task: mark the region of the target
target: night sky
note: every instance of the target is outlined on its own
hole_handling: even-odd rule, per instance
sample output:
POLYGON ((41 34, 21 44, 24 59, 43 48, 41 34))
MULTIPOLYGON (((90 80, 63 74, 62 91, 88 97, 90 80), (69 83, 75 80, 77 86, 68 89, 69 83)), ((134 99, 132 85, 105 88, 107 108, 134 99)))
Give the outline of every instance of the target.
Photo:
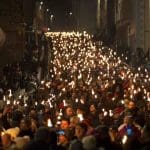
POLYGON ((54 16, 54 22, 55 28, 60 28, 64 29, 66 28, 68 24, 69 12, 73 11, 72 10, 71 0, 48 0, 47 3, 48 1, 48 6, 50 10, 50 14, 51 12, 54 16))

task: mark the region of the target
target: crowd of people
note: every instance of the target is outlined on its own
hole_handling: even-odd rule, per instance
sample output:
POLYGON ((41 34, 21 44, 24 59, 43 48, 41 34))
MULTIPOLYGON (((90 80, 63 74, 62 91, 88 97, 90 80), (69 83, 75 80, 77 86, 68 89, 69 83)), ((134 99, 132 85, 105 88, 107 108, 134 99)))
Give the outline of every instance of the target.
MULTIPOLYGON (((40 81, 35 71, 29 74, 24 69, 24 65, 18 63, 14 65, 8 65, 4 68, 4 72, 0 84, 0 117, 1 149, 12 150, 30 150, 34 149, 55 150, 63 149, 70 150, 118 150, 122 149, 127 150, 146 150, 150 149, 150 84, 149 69, 142 67, 137 68, 132 68, 125 63, 122 58, 118 57, 116 52, 108 47, 104 47, 101 42, 93 41, 92 37, 85 32, 81 33, 76 32, 62 33, 55 32, 46 34, 50 49, 49 71, 48 76, 45 80, 40 81)), ((128 57, 122 56, 127 61, 128 57)))

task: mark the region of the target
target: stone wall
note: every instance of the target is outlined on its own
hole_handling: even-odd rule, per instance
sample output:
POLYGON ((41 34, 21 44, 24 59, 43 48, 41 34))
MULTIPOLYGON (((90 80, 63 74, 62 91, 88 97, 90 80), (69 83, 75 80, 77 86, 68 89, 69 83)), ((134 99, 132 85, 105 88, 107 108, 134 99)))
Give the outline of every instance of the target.
POLYGON ((5 65, 5 64, 20 60, 23 56, 24 46, 25 42, 24 35, 25 28, 23 14, 23 1, 21 0, 1 0, 0 3, 0 26, 3 31, 4 31, 5 35, 5 41, 1 47, 0 48, 0 67, 5 65))

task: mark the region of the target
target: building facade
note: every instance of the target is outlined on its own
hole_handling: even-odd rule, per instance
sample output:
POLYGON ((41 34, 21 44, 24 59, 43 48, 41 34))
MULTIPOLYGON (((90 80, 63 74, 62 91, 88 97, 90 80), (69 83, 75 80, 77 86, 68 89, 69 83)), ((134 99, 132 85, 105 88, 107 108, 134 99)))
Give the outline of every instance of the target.
POLYGON ((149 0, 123 0, 116 0, 116 4, 115 7, 116 11, 115 15, 116 29, 116 39, 118 48, 123 50, 122 53, 127 52, 129 57, 131 58, 131 64, 139 64, 145 63, 144 60, 147 56, 150 46, 149 42, 150 30, 150 5, 149 0))
POLYGON ((24 54, 25 46, 25 35, 26 27, 28 26, 32 26, 33 22, 34 8, 35 4, 35 0, 1 0, 0 3, 0 24, 1 34, 3 35, 1 47, 0 45, 0 67, 5 65, 5 64, 14 62, 19 61, 21 60, 24 54))
POLYGON ((113 44, 115 36, 115 30, 116 32, 115 25, 115 0, 97 0, 97 30, 98 28, 97 32, 99 33, 99 39, 103 41, 104 44, 109 45, 109 46, 113 44))
POLYGON ((74 29, 77 31, 82 31, 86 30, 88 32, 93 34, 97 32, 96 31, 97 26, 96 28, 97 12, 97 0, 92 0, 92 3, 91 0, 72 0, 72 10, 74 21, 74 29))
POLYGON ((1 0, 0 3, 0 27, 2 30, 5 36, 5 40, 3 44, 0 48, 0 65, 2 66, 8 63, 10 63, 21 59, 23 55, 24 45, 24 33, 25 29, 24 18, 23 8, 23 4, 22 0, 1 0))
POLYGON ((150 56, 146 56, 150 54, 150 41, 149 43, 150 35, 150 0, 98 0, 97 17, 97 25, 101 34, 101 36, 105 36, 101 39, 105 39, 107 40, 112 39, 111 43, 115 44, 115 46, 118 50, 118 53, 127 55, 130 59, 131 60, 131 64, 144 63, 142 62, 145 58, 146 57, 150 57, 150 56))

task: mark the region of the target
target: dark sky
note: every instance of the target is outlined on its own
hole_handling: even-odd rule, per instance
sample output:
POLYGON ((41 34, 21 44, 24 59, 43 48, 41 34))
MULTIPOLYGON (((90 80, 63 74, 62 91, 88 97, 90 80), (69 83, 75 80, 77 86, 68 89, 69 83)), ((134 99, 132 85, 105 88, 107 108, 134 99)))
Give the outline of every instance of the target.
POLYGON ((47 0, 49 9, 50 9, 50 11, 54 16, 54 21, 55 27, 57 27, 66 28, 64 27, 68 25, 67 24, 69 13, 70 12, 72 11, 72 7, 71 2, 73 0, 47 0))
POLYGON ((70 0, 52 0, 52 2, 50 2, 50 7, 49 5, 50 9, 52 9, 53 12, 61 16, 64 16, 65 14, 70 12, 71 10, 71 3, 67 2, 70 0))
POLYGON ((52 5, 56 8, 65 8, 65 9, 70 7, 71 5, 71 1, 73 0, 47 0, 48 3, 52 5))

